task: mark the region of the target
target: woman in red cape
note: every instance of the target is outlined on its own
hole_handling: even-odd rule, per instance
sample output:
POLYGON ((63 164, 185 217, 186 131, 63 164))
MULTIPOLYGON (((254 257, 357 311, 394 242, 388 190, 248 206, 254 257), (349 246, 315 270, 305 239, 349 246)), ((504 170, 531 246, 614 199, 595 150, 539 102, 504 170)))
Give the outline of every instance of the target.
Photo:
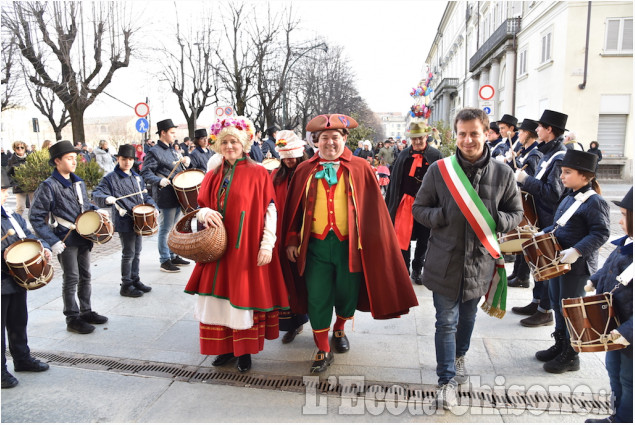
POLYGON ((276 218, 275 195, 268 171, 245 156, 253 141, 254 127, 250 120, 243 117, 221 119, 211 127, 211 132, 214 149, 223 156, 222 164, 207 173, 199 191, 198 202, 200 209, 196 218, 207 226, 215 227, 224 224, 227 234, 227 251, 219 261, 203 264, 197 262, 184 292, 199 295, 195 309, 195 316, 200 322, 200 341, 202 354, 217 354, 213 366, 220 366, 238 358, 238 371, 245 372, 251 368, 251 354, 256 354, 264 348, 264 339, 275 339, 279 336, 278 309, 288 309, 288 298, 275 244, 276 218))

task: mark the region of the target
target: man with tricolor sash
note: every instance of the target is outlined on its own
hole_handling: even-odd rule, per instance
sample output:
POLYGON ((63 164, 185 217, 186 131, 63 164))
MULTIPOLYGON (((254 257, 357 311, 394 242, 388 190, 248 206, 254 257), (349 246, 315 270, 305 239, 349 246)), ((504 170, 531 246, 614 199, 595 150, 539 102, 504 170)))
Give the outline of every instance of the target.
POLYGON ((418 192, 413 207, 414 219, 431 229, 430 237, 424 265, 423 284, 433 292, 433 301, 436 311, 435 337, 438 383, 438 397, 444 408, 450 409, 457 404, 457 385, 467 382, 464 357, 469 348, 479 300, 484 294, 486 298, 481 307, 492 316, 501 317, 505 314, 506 282, 504 263, 497 239, 497 232, 505 233, 516 227, 521 222, 523 211, 520 196, 510 167, 500 162, 492 160, 490 150, 486 143, 486 133, 490 127, 488 117, 481 109, 466 108, 457 113, 454 126, 457 137, 457 150, 455 155, 431 164, 418 192))

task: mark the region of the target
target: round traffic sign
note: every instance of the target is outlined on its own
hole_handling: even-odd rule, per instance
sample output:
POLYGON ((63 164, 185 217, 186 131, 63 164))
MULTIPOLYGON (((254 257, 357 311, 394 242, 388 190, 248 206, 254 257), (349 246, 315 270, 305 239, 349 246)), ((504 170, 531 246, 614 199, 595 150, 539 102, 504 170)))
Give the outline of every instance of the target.
POLYGON ((483 100, 489 100, 493 98, 495 93, 494 87, 490 85, 484 85, 479 88, 479 97, 483 100))
POLYGON ((217 107, 215 111, 216 115, 219 117, 223 116, 224 112, 224 108, 222 107, 217 107))
POLYGON ((492 112, 490 107, 484 107, 483 109, 485 113, 489 115, 492 112))
POLYGON ((149 114, 149 107, 145 102, 141 102, 136 105, 134 109, 135 113, 138 117, 143 118, 149 114))
POLYGON ((227 115, 228 116, 233 114, 233 108, 229 106, 224 109, 225 115, 227 115))

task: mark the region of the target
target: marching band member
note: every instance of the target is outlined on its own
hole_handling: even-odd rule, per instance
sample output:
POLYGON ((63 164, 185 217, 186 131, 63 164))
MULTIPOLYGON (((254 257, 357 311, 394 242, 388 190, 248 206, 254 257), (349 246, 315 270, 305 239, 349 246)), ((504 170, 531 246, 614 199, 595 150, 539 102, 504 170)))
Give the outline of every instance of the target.
POLYGON ((189 156, 191 160, 190 168, 197 169, 207 173, 207 164, 209 160, 214 153, 208 146, 209 142, 207 133, 206 129, 197 129, 195 132, 194 143, 196 147, 192 153, 189 156))
POLYGON ((501 119, 497 122, 503 141, 497 144, 492 151, 491 157, 502 162, 511 162, 511 153, 515 151, 518 134, 517 130, 518 122, 517 118, 508 114, 504 114, 501 119))
MULTIPOLYGON (((103 208, 108 206, 112 207, 111 211, 114 218, 114 229, 119 235, 122 249, 121 270, 122 282, 120 286, 120 295, 128 297, 140 297, 145 293, 151 291, 151 287, 145 285, 140 281, 139 272, 140 255, 142 248, 142 236, 134 233, 134 221, 132 208, 140 204, 149 204, 156 208, 156 204, 148 193, 141 193, 145 187, 145 183, 142 177, 132 170, 135 158, 135 147, 125 143, 119 147, 115 169, 104 177, 93 191, 92 196, 97 205, 103 208), (118 200, 116 198, 134 193, 138 194, 118 200)), ((155 209, 155 219, 158 220, 158 210, 155 209)))
POLYGON ((102 324, 107 322, 108 318, 93 311, 91 305, 91 289, 90 252, 94 244, 80 235, 73 227, 78 216, 85 211, 99 209, 90 203, 84 181, 74 173, 77 165, 77 154, 81 152, 76 150, 70 141, 60 141, 49 147, 49 164, 56 167, 53 173, 36 189, 29 215, 30 222, 36 234, 50 245, 53 254, 57 256, 63 271, 63 283, 62 287, 64 308, 67 326, 67 331, 85 334, 93 332, 95 328, 92 324, 102 324), (52 216, 52 228, 48 222, 52 216), (76 301, 76 294, 79 301, 79 306, 76 301))
MULTIPOLYGON (((6 171, 2 169, 1 183, 2 187, 1 202, 2 206, 1 217, 1 230, 3 237, 1 245, 2 270, 2 381, 1 385, 2 389, 15 387, 19 381, 7 370, 6 355, 6 342, 5 333, 8 338, 9 348, 13 360, 15 372, 29 371, 34 372, 41 372, 49 369, 49 365, 31 356, 28 344, 27 329, 28 316, 27 303, 27 290, 17 284, 11 275, 4 259, 5 250, 13 243, 25 238, 38 239, 28 229, 25 221, 21 216, 5 207, 11 185, 10 179, 6 171), (10 231, 15 232, 12 236, 10 231)), ((41 240, 44 247, 44 254, 46 261, 50 263, 52 256, 49 245, 46 241, 41 240)))

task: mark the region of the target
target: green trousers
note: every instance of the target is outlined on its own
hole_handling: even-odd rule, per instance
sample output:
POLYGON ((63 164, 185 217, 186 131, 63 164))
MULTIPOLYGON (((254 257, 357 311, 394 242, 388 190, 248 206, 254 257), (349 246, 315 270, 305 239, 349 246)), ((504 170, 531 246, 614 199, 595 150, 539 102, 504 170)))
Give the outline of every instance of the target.
POLYGON ((308 295, 308 313, 311 325, 313 330, 329 329, 334 308, 337 315, 344 318, 353 316, 357 305, 359 289, 362 278, 362 272, 352 273, 349 270, 348 248, 349 240, 340 241, 331 230, 323 241, 312 237, 309 241, 305 271, 305 278, 308 295))

